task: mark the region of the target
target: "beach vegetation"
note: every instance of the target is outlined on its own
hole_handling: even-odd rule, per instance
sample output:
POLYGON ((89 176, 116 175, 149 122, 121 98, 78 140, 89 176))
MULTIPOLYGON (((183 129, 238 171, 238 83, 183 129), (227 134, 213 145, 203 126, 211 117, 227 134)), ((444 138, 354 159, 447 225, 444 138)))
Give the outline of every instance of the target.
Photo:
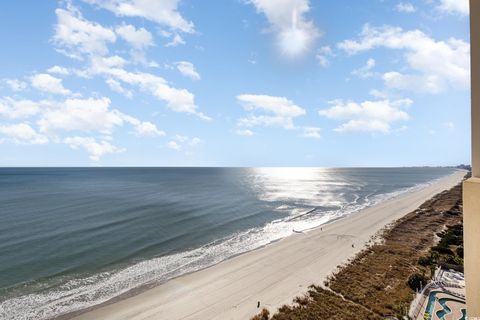
POLYGON ((433 264, 434 263, 434 259, 431 254, 427 256, 421 256, 418 260, 418 264, 422 266, 427 267, 433 264))
MULTIPOLYGON (((295 298, 295 304, 291 306, 285 305, 280 308, 277 313, 272 316, 271 320, 289 320, 328 319, 349 320, 353 319, 380 320, 381 318, 370 310, 331 291, 323 287, 311 285, 306 296, 295 298)), ((256 320, 259 319, 265 320, 262 318, 252 318, 256 320)))
POLYGON ((426 255, 422 256, 418 259, 418 264, 423 267, 429 268, 434 270, 439 266, 447 266, 450 268, 462 268, 464 263, 463 258, 463 225, 459 223, 451 226, 447 226, 447 228, 436 235, 440 238, 437 244, 430 248, 430 249, 426 255))
POLYGON ((457 256, 463 259, 464 255, 464 250, 463 246, 459 246, 458 248, 457 246, 456 252, 457 256))
POLYGON ((424 273, 422 273, 416 272, 409 277, 407 282, 410 288, 415 291, 421 291, 423 287, 427 284, 429 279, 426 277, 424 273))
POLYGON ((270 312, 266 309, 264 308, 258 315, 254 316, 251 320, 269 320, 270 314, 270 312))

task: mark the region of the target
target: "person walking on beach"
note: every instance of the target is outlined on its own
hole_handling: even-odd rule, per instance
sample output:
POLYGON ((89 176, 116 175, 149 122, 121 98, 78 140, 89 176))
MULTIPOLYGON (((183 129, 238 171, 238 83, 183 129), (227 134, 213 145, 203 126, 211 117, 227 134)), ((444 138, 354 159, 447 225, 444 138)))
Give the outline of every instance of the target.
POLYGON ((257 310, 260 306, 260 301, 258 301, 257 304, 257 310))

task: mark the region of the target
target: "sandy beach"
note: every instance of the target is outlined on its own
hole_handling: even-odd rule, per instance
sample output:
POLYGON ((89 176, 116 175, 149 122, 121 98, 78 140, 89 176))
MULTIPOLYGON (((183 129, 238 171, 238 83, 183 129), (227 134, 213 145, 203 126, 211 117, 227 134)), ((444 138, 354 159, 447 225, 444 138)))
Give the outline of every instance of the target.
POLYGON ((335 270, 337 266, 344 263, 362 249, 371 238, 385 226, 415 209, 425 201, 441 191, 448 189, 460 182, 465 175, 465 171, 459 171, 454 174, 414 192, 404 194, 311 231, 294 235, 260 249, 238 256, 206 269, 171 280, 159 286, 132 297, 94 309, 78 316, 74 319, 194 319, 248 319, 264 307, 273 311, 283 304, 290 304, 293 298, 304 293, 310 284, 322 284, 324 279, 335 270), (257 301, 262 305, 257 309, 257 301))

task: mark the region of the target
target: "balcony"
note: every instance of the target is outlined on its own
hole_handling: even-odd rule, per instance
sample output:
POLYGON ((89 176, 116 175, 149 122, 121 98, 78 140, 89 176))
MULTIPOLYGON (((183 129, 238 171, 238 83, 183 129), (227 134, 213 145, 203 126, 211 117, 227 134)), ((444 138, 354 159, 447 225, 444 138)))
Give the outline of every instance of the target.
POLYGON ((467 312, 470 319, 480 319, 480 241, 480 1, 476 0, 470 0, 471 51, 471 97, 472 119, 472 178, 464 182, 463 196, 464 208, 464 232, 465 266, 466 293, 467 303, 467 312))

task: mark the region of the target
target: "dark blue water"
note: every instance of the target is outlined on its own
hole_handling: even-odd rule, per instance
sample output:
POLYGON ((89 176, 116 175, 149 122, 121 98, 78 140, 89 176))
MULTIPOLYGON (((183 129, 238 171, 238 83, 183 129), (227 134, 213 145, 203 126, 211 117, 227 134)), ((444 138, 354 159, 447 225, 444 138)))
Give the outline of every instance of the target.
POLYGON ((401 193, 411 191, 426 183, 452 173, 454 169, 440 168, 328 169, 310 168, 109 168, 50 169, 6 168, 0 170, 0 319, 43 319, 88 307, 108 300, 125 292, 141 286, 161 283, 171 278, 212 265, 230 257, 259 247, 292 234, 292 230, 307 230, 401 193))

